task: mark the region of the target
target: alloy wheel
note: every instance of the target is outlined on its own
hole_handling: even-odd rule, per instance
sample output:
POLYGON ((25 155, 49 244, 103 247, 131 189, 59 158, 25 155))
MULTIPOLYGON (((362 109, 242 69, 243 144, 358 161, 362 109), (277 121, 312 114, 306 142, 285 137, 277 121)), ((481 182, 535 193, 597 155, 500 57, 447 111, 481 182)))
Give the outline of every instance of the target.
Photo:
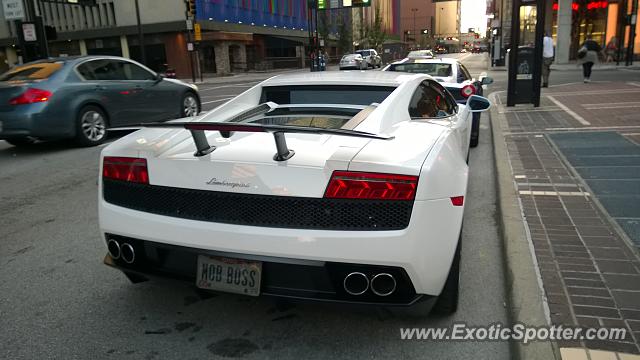
POLYGON ((87 139, 95 142, 102 140, 106 133, 106 123, 103 115, 96 111, 90 110, 83 114, 81 121, 82 130, 84 134, 87 139))

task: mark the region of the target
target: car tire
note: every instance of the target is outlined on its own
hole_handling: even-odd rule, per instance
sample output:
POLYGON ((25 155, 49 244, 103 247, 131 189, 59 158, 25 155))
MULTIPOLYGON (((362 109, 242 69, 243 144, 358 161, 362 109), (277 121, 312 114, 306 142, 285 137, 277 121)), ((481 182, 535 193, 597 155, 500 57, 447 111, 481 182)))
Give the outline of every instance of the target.
POLYGON ((27 147, 33 145, 37 142, 37 140, 31 137, 21 137, 23 138, 19 138, 5 139, 5 141, 14 146, 19 147, 27 147))
POLYGON ((472 126, 471 131, 470 142, 469 146, 473 148, 478 146, 479 141, 480 121, 480 113, 474 113, 472 117, 472 126))
POLYGON ((80 109, 76 121, 76 132, 75 141, 78 145, 87 147, 99 145, 105 141, 107 136, 108 121, 105 112, 100 107, 93 105, 87 105, 80 109))
POLYGON ((460 266, 461 252, 461 243, 462 229, 461 233, 448 276, 443 289, 436 302, 433 308, 433 312, 444 315, 449 315, 455 313, 458 307, 459 291, 460 266))
POLYGON ((180 113, 181 117, 190 117, 198 115, 200 113, 201 107, 200 103, 197 96, 193 92, 188 92, 183 95, 181 102, 181 111, 180 113))

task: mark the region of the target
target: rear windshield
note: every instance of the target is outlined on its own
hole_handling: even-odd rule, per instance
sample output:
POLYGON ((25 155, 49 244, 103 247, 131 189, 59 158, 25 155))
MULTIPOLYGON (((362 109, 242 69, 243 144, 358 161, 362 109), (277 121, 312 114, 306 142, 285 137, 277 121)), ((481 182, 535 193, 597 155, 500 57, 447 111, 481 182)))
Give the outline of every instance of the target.
POLYGON ((370 55, 370 51, 368 50, 363 50, 361 51, 356 51, 357 54, 361 54, 363 57, 368 56, 370 55))
POLYGON ((303 111, 307 114, 297 114, 292 112, 291 114, 276 113, 276 115, 264 116, 248 120, 243 120, 242 122, 259 124, 264 125, 275 125, 294 126, 318 128, 329 129, 341 129, 355 114, 347 116, 317 114, 311 109, 303 111))
POLYGON ((451 64, 441 63, 408 63, 404 64, 393 64, 389 67, 388 71, 393 71, 415 73, 419 73, 426 74, 437 77, 447 77, 452 76, 452 68, 451 64))
POLYGON ((368 105, 375 103, 380 103, 390 95, 395 89, 395 87, 381 86, 361 86, 349 85, 351 86, 335 85, 328 86, 320 85, 308 85, 306 86, 283 86, 265 87, 262 91, 261 102, 273 102, 277 104, 335 104, 368 105))
POLYGON ((352 54, 350 55, 344 55, 342 59, 345 60, 351 60, 361 57, 359 54, 352 54))
POLYGON ((62 62, 57 62, 55 63, 42 63, 30 64, 19 66, 1 75, 0 76, 0 81, 16 81, 39 80, 43 80, 48 78, 62 67, 62 62))

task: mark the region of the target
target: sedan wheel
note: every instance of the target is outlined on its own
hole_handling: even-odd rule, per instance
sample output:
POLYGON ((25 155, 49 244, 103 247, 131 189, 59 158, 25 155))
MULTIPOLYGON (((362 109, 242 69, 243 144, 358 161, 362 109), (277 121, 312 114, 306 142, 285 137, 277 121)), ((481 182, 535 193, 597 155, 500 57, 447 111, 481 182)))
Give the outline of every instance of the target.
POLYGON ((83 146, 94 146, 103 142, 106 137, 107 130, 107 123, 106 116, 102 110, 95 106, 85 106, 80 112, 78 118, 78 126, 76 136, 76 141, 83 146))
POLYGON ((192 94, 187 94, 183 97, 182 106, 182 116, 185 117, 189 117, 196 116, 199 112, 199 105, 198 101, 194 95, 192 94))

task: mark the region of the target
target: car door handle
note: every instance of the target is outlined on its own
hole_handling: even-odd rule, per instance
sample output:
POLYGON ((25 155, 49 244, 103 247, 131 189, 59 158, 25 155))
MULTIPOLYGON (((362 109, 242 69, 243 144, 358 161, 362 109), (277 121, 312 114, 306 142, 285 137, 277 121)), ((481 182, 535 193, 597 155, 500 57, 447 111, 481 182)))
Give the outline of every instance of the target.
POLYGON ((98 90, 106 90, 106 87, 101 85, 96 85, 95 89, 98 90))

